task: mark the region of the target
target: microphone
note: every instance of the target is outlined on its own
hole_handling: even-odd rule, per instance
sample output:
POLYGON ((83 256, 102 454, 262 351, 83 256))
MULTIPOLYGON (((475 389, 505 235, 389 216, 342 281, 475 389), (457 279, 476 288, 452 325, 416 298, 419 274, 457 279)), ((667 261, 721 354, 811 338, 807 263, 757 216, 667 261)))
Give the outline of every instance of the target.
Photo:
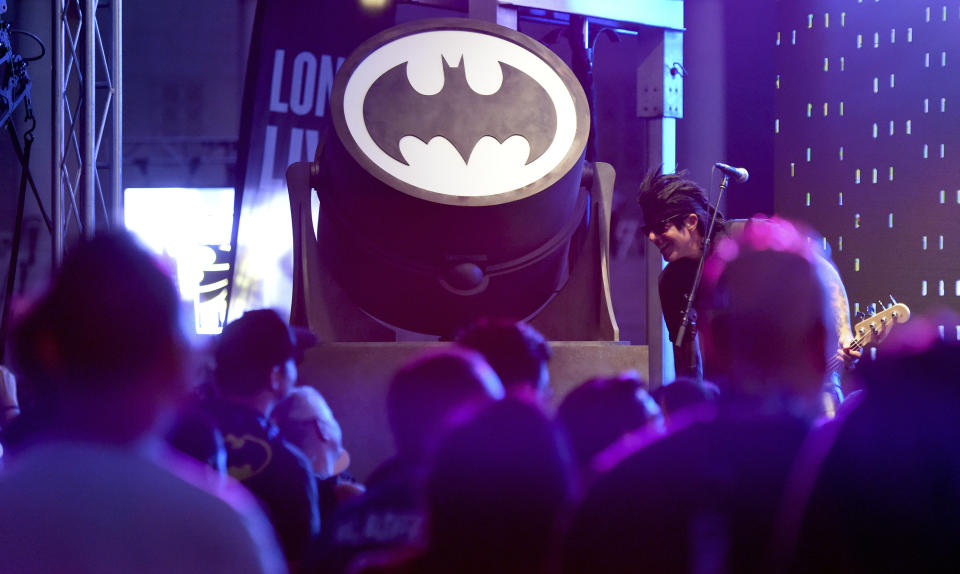
POLYGON ((717 162, 714 166, 727 175, 733 178, 736 183, 745 183, 749 178, 749 172, 744 168, 735 167, 722 163, 717 162))

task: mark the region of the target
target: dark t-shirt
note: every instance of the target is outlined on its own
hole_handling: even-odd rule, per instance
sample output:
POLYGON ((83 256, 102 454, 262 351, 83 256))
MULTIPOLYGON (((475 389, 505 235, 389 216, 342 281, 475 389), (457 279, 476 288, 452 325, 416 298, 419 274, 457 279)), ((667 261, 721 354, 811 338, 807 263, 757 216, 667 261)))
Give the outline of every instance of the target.
POLYGON ((212 400, 204 403, 204 410, 211 415, 222 433, 227 453, 227 468, 230 475, 239 480, 249 489, 264 507, 276 531, 288 561, 296 562, 301 560, 314 537, 319 534, 320 522, 316 484, 310 464, 302 453, 293 446, 280 438, 277 428, 255 410, 226 400, 212 400))
POLYGON ((692 324, 684 338, 684 342, 680 349, 676 347, 677 334, 683 319, 683 315, 695 276, 699 260, 684 258, 668 264, 661 273, 659 280, 659 294, 664 320, 667 326, 670 341, 674 343, 674 364, 677 377, 686 377, 703 380, 702 363, 699 350, 699 340, 696 334, 696 310, 692 309, 692 324))
POLYGON ((365 553, 394 549, 417 544, 423 541, 425 521, 421 495, 425 469, 422 463, 394 457, 376 469, 367 483, 367 491, 361 496, 343 505, 334 512, 331 523, 325 526, 322 539, 305 570, 310 572, 343 573, 354 559, 365 553))

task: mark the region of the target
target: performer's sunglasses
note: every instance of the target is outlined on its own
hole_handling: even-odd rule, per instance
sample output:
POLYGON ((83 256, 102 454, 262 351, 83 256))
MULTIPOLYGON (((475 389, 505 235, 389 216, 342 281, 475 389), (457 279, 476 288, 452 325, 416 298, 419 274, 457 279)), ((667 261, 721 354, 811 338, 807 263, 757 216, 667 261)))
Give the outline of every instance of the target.
POLYGON ((648 236, 651 232, 657 235, 663 234, 673 220, 686 216, 687 214, 683 213, 679 213, 661 220, 655 223, 641 226, 641 232, 644 236, 648 236))

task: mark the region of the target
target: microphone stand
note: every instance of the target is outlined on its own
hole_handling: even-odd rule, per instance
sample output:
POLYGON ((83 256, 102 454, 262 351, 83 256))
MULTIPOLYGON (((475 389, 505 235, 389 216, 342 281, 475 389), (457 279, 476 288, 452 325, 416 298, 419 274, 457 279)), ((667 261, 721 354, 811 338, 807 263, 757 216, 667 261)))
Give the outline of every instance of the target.
MULTIPOLYGON (((720 202, 724 191, 727 187, 729 182, 729 176, 723 171, 723 176, 709 226, 704 243, 702 252, 691 290, 688 295, 685 309, 682 316, 682 321, 675 340, 675 354, 681 350, 689 327, 690 333, 691 345, 695 343, 696 329, 696 322, 691 318, 693 306, 701 279, 706 257, 710 249, 712 241, 714 228, 720 202)), ((691 352, 689 357, 690 361, 691 372, 696 372, 697 362, 697 353, 691 352)))

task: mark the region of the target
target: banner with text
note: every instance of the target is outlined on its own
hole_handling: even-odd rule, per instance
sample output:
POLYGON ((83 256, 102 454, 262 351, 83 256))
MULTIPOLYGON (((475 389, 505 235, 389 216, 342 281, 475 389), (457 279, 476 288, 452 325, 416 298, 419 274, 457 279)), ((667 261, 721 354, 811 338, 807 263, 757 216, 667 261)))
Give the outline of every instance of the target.
POLYGON ((234 254, 228 321, 237 318, 247 309, 270 307, 289 314, 292 291, 292 231, 290 210, 284 174, 289 164, 313 159, 320 135, 329 119, 329 99, 336 71, 352 50, 369 37, 394 24, 394 11, 391 0, 260 0, 257 7, 246 79, 239 146, 238 182, 232 241, 234 254))

